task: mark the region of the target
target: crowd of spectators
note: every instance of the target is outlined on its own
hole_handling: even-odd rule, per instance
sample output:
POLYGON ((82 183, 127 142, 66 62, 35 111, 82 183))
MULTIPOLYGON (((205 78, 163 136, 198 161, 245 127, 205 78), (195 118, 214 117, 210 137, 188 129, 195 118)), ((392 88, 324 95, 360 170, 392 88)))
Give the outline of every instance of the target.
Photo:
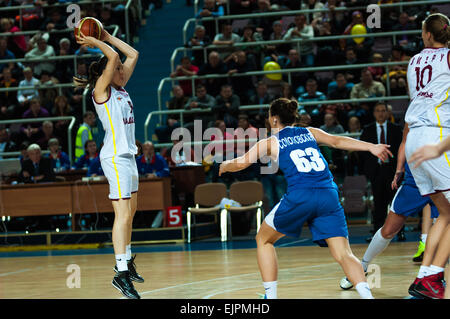
MULTIPOLYGON (((381 28, 372 28, 365 24, 370 13, 350 8, 365 6, 379 1, 350 0, 346 1, 332 0, 326 1, 312 0, 300 1, 278 0, 229 0, 229 2, 207 0, 196 16, 197 22, 193 35, 184 46, 193 48, 171 75, 175 80, 177 76, 223 75, 219 78, 197 79, 193 90, 191 80, 180 80, 177 94, 168 103, 168 108, 190 110, 211 108, 213 116, 204 112, 184 117, 184 126, 192 130, 194 119, 202 120, 203 128, 214 127, 217 120, 222 120, 227 128, 237 128, 239 115, 246 115, 251 125, 258 129, 266 127, 267 108, 263 106, 282 96, 299 102, 299 125, 310 125, 334 134, 355 131, 356 123, 359 129, 374 121, 373 110, 375 102, 359 102, 329 104, 326 100, 358 99, 408 95, 406 81, 406 64, 387 67, 369 67, 351 68, 332 71, 284 73, 278 77, 268 76, 236 76, 237 74, 264 70, 265 63, 277 63, 281 70, 298 68, 364 64, 370 63, 407 61, 423 48, 420 33, 386 37, 364 37, 362 42, 356 39, 344 39, 320 41, 323 36, 349 35, 356 24, 364 25, 367 34, 391 31, 421 30, 421 23, 427 14, 437 12, 438 8, 431 5, 382 8, 381 28), (327 11, 289 15, 245 17, 240 19, 203 20, 209 17, 222 17, 228 14, 248 14, 295 10, 303 9, 323 9, 327 11), (258 44, 259 41, 286 40, 275 44, 258 44), (262 106, 258 108, 240 110, 245 105, 262 106), (334 9, 348 6, 351 10, 339 11, 334 9), (296 39, 317 41, 288 42, 296 39)), ((170 133, 174 126, 174 122, 157 128, 158 141, 169 142, 170 133)), ((331 158, 342 158, 343 154, 332 154, 328 163, 335 166, 331 158)), ((389 120, 399 122, 402 118, 391 116, 389 120)), ((341 164, 343 173, 348 170, 341 164)), ((176 128, 181 124, 176 120, 176 128)))

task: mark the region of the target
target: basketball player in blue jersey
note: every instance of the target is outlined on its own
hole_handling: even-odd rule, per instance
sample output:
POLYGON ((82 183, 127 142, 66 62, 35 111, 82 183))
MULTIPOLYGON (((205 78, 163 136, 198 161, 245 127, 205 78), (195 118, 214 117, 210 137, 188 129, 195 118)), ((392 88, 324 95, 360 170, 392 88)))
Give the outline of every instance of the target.
POLYGON ((109 194, 115 214, 112 236, 113 244, 116 260, 115 270, 117 274, 113 278, 112 285, 128 298, 139 299, 140 297, 133 285, 132 281, 143 282, 144 280, 137 272, 131 252, 132 221, 137 207, 138 173, 135 158, 137 151, 135 139, 135 125, 132 101, 124 88, 131 76, 138 60, 138 52, 126 43, 103 30, 101 40, 81 34, 77 39, 77 43, 100 49, 104 55, 98 62, 93 62, 89 68, 89 78, 85 81, 75 78, 75 83, 79 86, 88 86, 93 89, 92 94, 93 102, 100 120, 105 131, 104 143, 100 155, 101 165, 109 184, 109 194), (117 52, 104 42, 108 42, 119 50, 126 56, 126 60, 122 63, 117 52))
MULTIPOLYGON (((406 140, 409 130, 406 124, 403 133, 403 138, 398 151, 397 166, 396 173, 392 185, 393 189, 398 188, 391 205, 390 211, 383 226, 375 233, 362 259, 361 263, 365 272, 367 272, 368 267, 372 260, 384 250, 388 246, 392 239, 401 229, 406 221, 407 217, 417 214, 427 205, 431 205, 431 218, 438 218, 439 214, 438 210, 429 197, 422 197, 416 184, 405 158, 405 146, 406 140)), ((340 283, 340 287, 345 290, 352 288, 352 284, 347 278, 343 278, 340 283)), ((409 291, 413 296, 423 298, 413 291, 409 291)), ((424 237, 421 241, 425 242, 424 237)))
POLYGON ((361 264, 351 251, 348 240, 348 234, 344 211, 339 201, 338 188, 333 181, 333 177, 324 158, 320 152, 318 143, 345 150, 362 151, 369 151, 383 161, 392 155, 387 145, 381 144, 376 145, 346 137, 330 135, 319 129, 296 127, 292 126, 296 119, 298 105, 296 101, 292 101, 285 98, 279 98, 271 103, 269 113, 269 122, 273 133, 269 138, 261 140, 242 156, 233 160, 227 161, 221 164, 219 174, 239 171, 256 162, 260 157, 268 156, 277 164, 284 174, 288 185, 287 192, 280 201, 266 217, 256 237, 258 266, 261 273, 267 299, 277 298, 277 260, 274 244, 277 240, 286 235, 296 237, 300 236, 302 226, 307 221, 314 241, 321 246, 328 246, 332 255, 339 264, 362 298, 372 299, 373 297, 366 280, 361 264))

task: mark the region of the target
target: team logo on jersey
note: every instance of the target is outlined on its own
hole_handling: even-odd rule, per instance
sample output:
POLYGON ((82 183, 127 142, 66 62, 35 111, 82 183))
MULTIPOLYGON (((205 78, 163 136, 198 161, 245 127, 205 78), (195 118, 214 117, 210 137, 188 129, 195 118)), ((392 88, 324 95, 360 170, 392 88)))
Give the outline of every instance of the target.
POLYGON ((123 121, 125 125, 127 124, 131 124, 135 123, 134 117, 130 117, 127 119, 128 118, 123 118, 123 121))
POLYGON ((121 97, 117 97, 117 100, 120 101, 123 99, 121 97))

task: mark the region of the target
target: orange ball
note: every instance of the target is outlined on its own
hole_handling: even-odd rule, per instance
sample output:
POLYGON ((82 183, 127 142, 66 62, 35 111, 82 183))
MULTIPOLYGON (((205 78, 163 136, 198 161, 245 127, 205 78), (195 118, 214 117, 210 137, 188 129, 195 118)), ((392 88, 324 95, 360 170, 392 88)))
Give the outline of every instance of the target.
POLYGON ((95 18, 91 17, 85 17, 79 21, 74 30, 75 37, 79 36, 80 32, 85 36, 90 36, 100 40, 103 28, 103 26, 101 22, 95 18))

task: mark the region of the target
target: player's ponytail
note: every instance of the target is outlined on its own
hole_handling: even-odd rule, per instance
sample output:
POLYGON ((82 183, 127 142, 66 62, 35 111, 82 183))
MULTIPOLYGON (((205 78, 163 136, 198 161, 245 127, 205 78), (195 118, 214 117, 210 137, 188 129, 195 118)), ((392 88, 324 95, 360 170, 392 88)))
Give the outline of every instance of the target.
POLYGON ((431 32, 434 41, 442 44, 447 45, 450 40, 450 20, 444 15, 440 13, 432 14, 425 19, 423 23, 426 32, 431 32))
POLYGON ((285 98, 278 98, 271 103, 270 108, 270 116, 279 116, 280 120, 283 125, 292 125, 296 120, 297 116, 298 102, 285 98))
POLYGON ((108 61, 107 57, 106 56, 102 56, 99 61, 95 61, 90 64, 88 72, 88 77, 87 79, 73 76, 73 80, 74 84, 77 87, 85 87, 94 88, 97 80, 102 74, 105 68, 108 61))

